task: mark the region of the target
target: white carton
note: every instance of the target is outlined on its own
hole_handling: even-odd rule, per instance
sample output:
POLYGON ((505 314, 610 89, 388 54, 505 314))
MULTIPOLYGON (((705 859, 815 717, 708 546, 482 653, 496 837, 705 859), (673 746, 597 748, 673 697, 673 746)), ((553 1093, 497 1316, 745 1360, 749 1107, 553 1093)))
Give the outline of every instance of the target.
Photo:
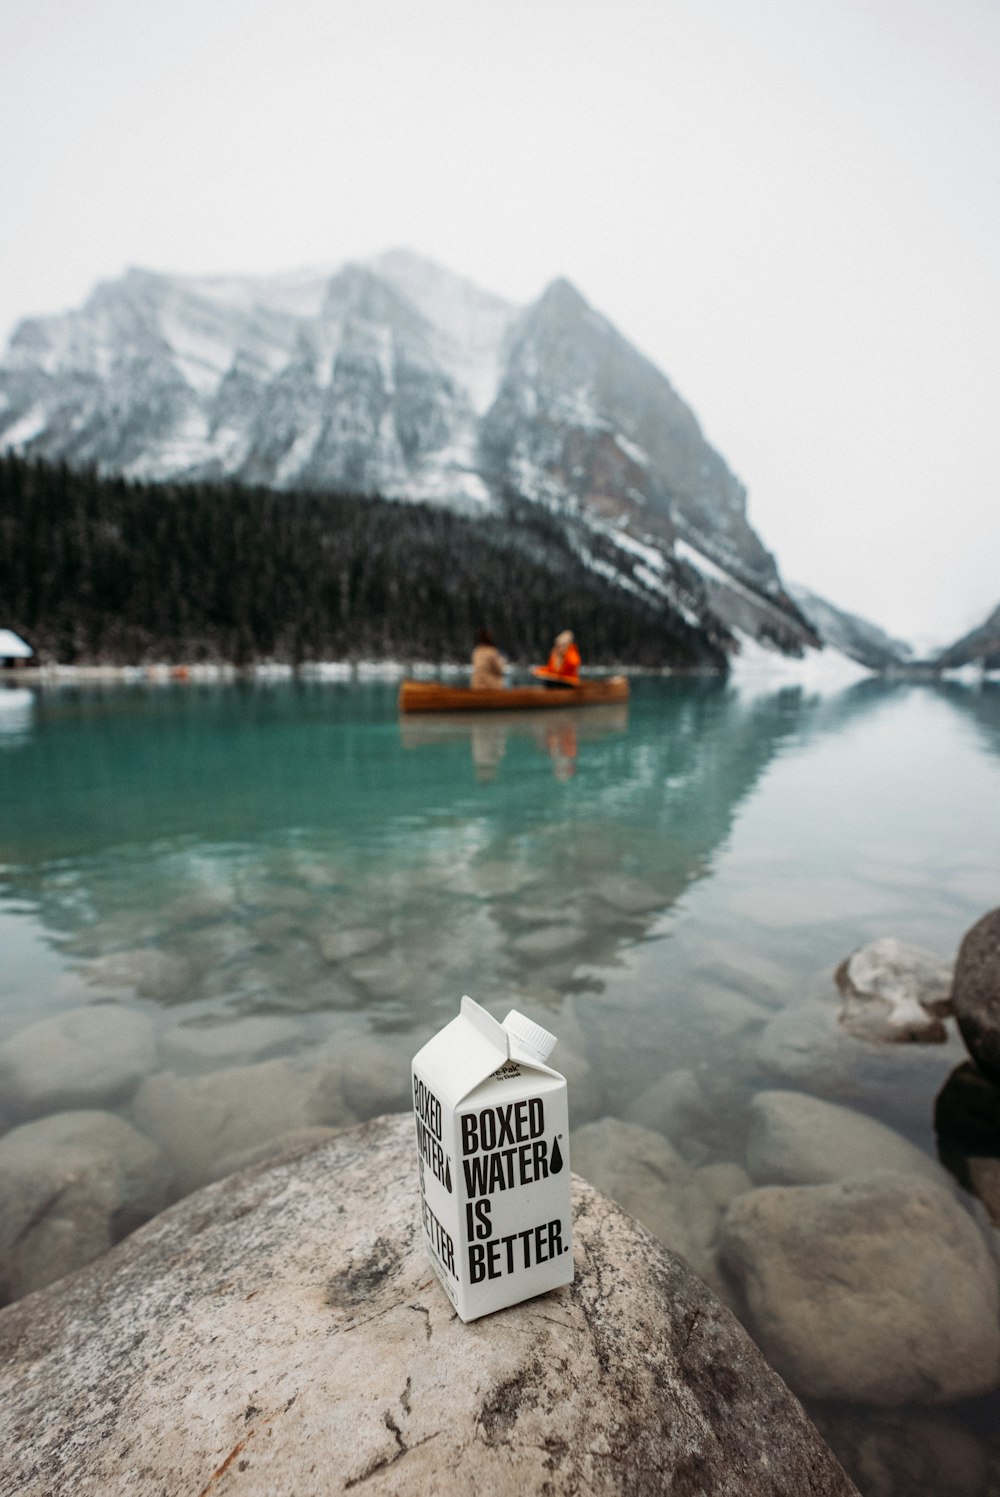
POLYGON ((416 1123, 423 1226, 431 1262, 460 1318, 466 1322, 573 1281, 566 1079, 545 1063, 556 1038, 513 1009, 501 1024, 466 995, 460 1014, 419 1051, 412 1063, 412 1089, 416 1123))

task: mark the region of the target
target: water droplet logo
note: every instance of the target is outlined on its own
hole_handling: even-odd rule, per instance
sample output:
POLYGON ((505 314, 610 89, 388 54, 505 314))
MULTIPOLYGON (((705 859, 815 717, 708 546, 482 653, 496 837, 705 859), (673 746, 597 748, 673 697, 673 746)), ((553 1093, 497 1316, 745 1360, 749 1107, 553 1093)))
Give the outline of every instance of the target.
POLYGON ((450 1158, 447 1158, 446 1163, 446 1168, 444 1182, 448 1193, 452 1193, 453 1189, 452 1178, 450 1167, 450 1158))
POLYGON ((549 1173, 554 1175, 560 1173, 563 1167, 563 1159, 557 1138, 553 1145, 549 1167, 549 1173))

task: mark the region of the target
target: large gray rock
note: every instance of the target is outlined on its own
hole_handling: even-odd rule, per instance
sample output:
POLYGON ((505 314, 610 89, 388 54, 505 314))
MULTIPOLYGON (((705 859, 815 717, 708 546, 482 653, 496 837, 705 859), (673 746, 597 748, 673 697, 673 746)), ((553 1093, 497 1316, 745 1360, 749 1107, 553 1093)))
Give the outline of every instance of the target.
POLYGON ((953 1008, 963 1039, 972 1058, 983 1072, 994 1082, 1000 1082, 1000 908, 987 914, 966 933, 960 946, 956 964, 952 998, 953 1008))
POLYGON ((104 1111, 88 1110, 57 1114, 16 1128, 0 1139, 0 1304, 44 1286, 99 1256, 163 1206, 171 1174, 167 1161, 153 1143, 118 1116, 104 1111))
POLYGON ((164 1493, 322 1496, 360 1488, 376 1497, 469 1494, 698 1494, 702 1497, 848 1497, 854 1490, 798 1406, 729 1313, 638 1225, 581 1181, 574 1181, 576 1283, 468 1326, 459 1322, 429 1266, 420 1225, 411 1117, 404 1115, 353 1128, 317 1149, 246 1171, 181 1202, 71 1281, 0 1314, 0 1421, 5 1489, 25 1497, 160 1497, 164 1493))
POLYGON ((669 1248, 680 1256, 719 1292, 724 1287, 718 1277, 714 1248, 720 1217, 716 1203, 672 1144, 664 1137, 642 1126, 606 1117, 574 1130, 570 1139, 572 1168, 625 1208, 669 1248))
POLYGON ((914 1174, 884 1174, 828 1185, 764 1188, 739 1197, 729 1208, 722 1231, 723 1258, 742 1283, 755 1339, 799 1394, 823 1399, 894 1406, 910 1403, 940 1403, 990 1391, 1000 1380, 997 1270, 980 1228, 946 1188, 914 1174))
POLYGON ((836 971, 836 981, 846 1001, 840 1020, 849 1032, 874 1042, 907 1042, 942 1043, 948 1038, 941 1016, 949 1012, 953 971, 951 965, 935 954, 888 936, 872 942, 851 954, 836 971))
POLYGON ((114 1003, 78 1007, 26 1027, 0 1047, 0 1109, 10 1117, 22 1118, 69 1109, 102 1106, 127 1098, 145 1074, 156 1066, 156 1043, 153 1023, 145 1016, 114 1003))
POLYGON ((916 1173, 943 1183, 948 1179, 938 1163, 894 1130, 854 1110, 798 1092, 769 1091, 756 1094, 751 1103, 747 1158, 748 1170, 755 1182, 792 1185, 822 1184, 880 1171, 916 1173))

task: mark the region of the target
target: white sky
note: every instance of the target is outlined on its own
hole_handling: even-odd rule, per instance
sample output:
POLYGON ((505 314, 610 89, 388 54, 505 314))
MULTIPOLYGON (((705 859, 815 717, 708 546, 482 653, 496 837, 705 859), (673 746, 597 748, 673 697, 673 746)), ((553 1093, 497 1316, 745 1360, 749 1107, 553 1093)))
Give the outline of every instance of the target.
POLYGON ((0 338, 20 316, 78 305, 95 283, 133 264, 169 271, 267 271, 363 257, 402 243, 521 303, 561 273, 664 370, 749 491, 749 516, 786 574, 909 639, 946 641, 981 619, 1000 598, 1000 0, 573 0, 6 0, 0 15, 0 202, 0 338))

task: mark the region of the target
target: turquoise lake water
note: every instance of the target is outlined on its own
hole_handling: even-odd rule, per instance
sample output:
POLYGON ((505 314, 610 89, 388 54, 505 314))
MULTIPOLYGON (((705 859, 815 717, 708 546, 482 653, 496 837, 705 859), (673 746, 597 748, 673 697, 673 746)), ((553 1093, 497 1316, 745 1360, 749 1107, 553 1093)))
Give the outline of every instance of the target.
MULTIPOLYGON (((668 1073, 684 1073, 686 1108, 670 1136, 691 1170, 744 1160, 748 1102, 761 1089, 792 1089, 857 1108, 934 1154, 933 1098, 965 1053, 954 1034, 945 1045, 859 1047, 854 1066, 836 1038, 833 968, 861 944, 888 935, 952 957, 965 930, 1000 900, 1000 689, 865 682, 837 695, 815 696, 795 687, 755 693, 715 680, 637 679, 628 707, 493 716, 398 719, 394 683, 300 683, 62 688, 0 693, 0 1045, 39 1019, 110 1000, 149 1016, 157 1027, 159 1086, 175 1086, 174 1112, 197 1110, 221 1073, 243 1069, 262 1096, 260 1125, 219 1123, 208 1102, 197 1155, 180 1162, 187 1186, 211 1177, 212 1165, 298 1126, 347 1122, 407 1104, 407 1059, 469 994, 501 1013, 514 1003, 559 1035, 574 1125, 628 1114, 633 1099, 668 1073), (298 1081, 317 1057, 339 1069, 335 1101, 306 1116, 298 1081)), ((996 1460, 982 1399, 937 1412, 985 1462, 996 1460)), ((156 1132, 156 1106, 121 1098, 120 1112, 156 1132)), ((187 1146, 168 1121, 159 1142, 180 1157, 187 1146)), ((868 1424, 893 1448, 881 1414, 868 1424)))

